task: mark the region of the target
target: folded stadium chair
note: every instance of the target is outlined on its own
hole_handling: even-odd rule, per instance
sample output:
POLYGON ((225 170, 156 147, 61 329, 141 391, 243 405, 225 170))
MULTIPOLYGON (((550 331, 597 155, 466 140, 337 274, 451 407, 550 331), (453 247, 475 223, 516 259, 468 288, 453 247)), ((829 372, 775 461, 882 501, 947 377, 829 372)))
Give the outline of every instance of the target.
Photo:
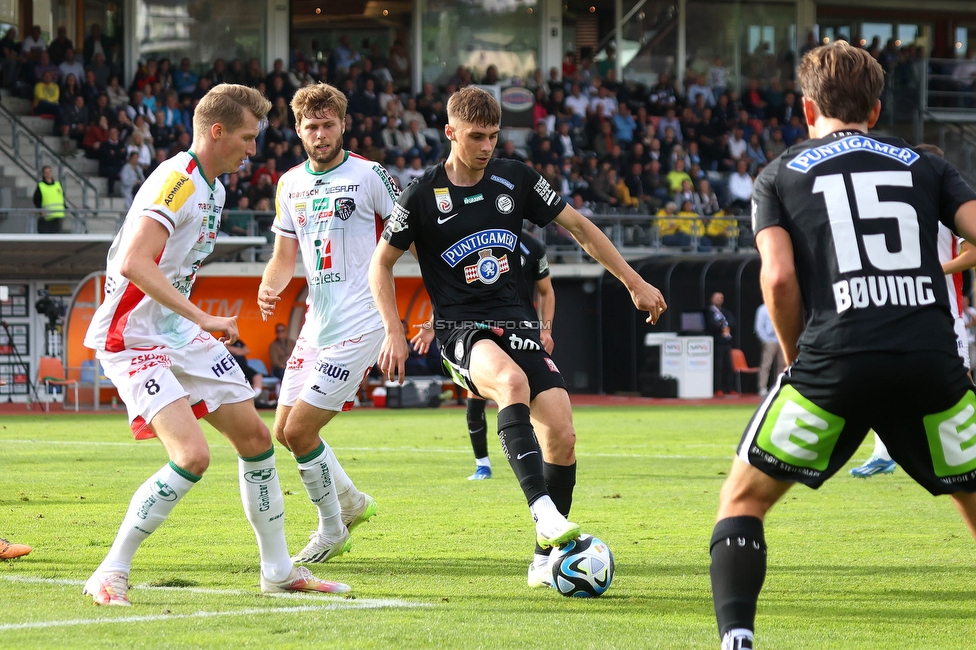
MULTIPOLYGON (((44 356, 39 358, 37 379, 38 383, 43 383, 44 387, 43 398, 45 405, 45 410, 49 411, 50 402, 52 401, 50 387, 53 386, 74 386, 74 407, 77 412, 79 409, 78 380, 68 379, 63 365, 59 358, 44 356)), ((62 404, 64 408, 63 400, 62 404)))
POLYGON ((252 358, 247 360, 249 367, 257 373, 263 375, 263 380, 262 384, 263 388, 268 390, 271 395, 277 396, 280 380, 271 374, 261 359, 252 358))
POLYGON ((731 351, 733 369, 736 379, 737 389, 740 395, 742 394, 741 381, 741 373, 754 374, 758 374, 759 367, 749 367, 744 352, 740 349, 733 348, 731 351))

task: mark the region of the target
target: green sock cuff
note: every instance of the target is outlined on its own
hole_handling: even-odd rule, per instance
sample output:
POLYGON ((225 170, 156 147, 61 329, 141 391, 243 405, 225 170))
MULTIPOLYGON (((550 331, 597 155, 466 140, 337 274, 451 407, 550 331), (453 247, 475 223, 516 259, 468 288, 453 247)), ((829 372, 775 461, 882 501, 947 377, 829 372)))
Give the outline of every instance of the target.
POLYGON ((322 454, 325 450, 325 443, 322 441, 320 441, 320 445, 312 452, 304 456, 296 457, 296 461, 300 464, 304 464, 309 462, 317 457, 322 454))
POLYGON ((274 454, 274 447, 272 446, 269 450, 263 453, 253 457, 246 457, 240 456, 241 460, 245 462, 257 462, 265 460, 273 456, 274 454))
POLYGON ((191 482, 194 483, 198 482, 202 477, 193 474, 177 466, 174 462, 170 461, 168 464, 173 470, 182 477, 191 482))

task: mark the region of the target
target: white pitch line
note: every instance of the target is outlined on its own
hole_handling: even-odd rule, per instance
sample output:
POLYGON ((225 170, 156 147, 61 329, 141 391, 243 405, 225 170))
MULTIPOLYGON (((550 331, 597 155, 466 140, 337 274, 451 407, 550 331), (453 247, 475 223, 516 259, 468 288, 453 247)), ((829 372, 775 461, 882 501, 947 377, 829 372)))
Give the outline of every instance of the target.
POLYGON ((61 620, 6 624, 0 625, 0 631, 31 629, 46 629, 57 627, 129 623, 137 623, 186 619, 195 619, 240 616, 274 613, 299 613, 328 610, 353 609, 373 609, 391 607, 418 607, 427 605, 395 600, 369 599, 353 600, 344 599, 321 605, 307 605, 290 607, 260 608, 250 608, 241 610, 217 612, 203 611, 189 614, 132 616, 116 618, 61 620))
MULTIPOLYGON (((677 459, 692 460, 727 460, 734 452, 734 445, 696 445, 700 447, 711 446, 729 449, 729 455, 715 456, 662 454, 622 453, 589 453, 581 450, 580 455, 587 457, 626 458, 638 458, 662 460, 673 460, 677 459)), ((470 455, 470 449, 406 447, 344 447, 332 446, 333 450, 343 452, 375 452, 379 453, 400 452, 407 452, 429 454, 447 454, 470 455)), ((37 444, 41 442, 48 445, 83 446, 118 446, 145 447, 145 444, 137 443, 102 442, 94 441, 49 441, 27 440, 4 440, 0 437, 0 442, 14 444, 37 444)))
MULTIPOLYGON (((307 598, 315 599, 322 598, 322 593, 301 592, 264 594, 258 591, 196 587, 160 586, 145 584, 131 585, 131 588, 140 591, 146 590, 153 591, 174 591, 213 595, 246 596, 259 596, 284 599, 307 598)), ((84 586, 84 580, 11 575, 0 575, 0 579, 16 583, 43 584, 74 586, 84 586)), ((410 607, 428 606, 426 604, 405 601, 358 599, 358 602, 371 602, 398 603, 397 606, 410 607)))

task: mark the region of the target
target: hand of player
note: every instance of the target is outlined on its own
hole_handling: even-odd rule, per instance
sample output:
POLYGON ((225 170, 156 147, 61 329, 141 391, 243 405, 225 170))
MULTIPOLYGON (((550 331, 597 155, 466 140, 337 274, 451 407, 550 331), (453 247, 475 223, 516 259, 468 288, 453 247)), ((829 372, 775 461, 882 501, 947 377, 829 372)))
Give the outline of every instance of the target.
POLYGON ((547 354, 551 354, 554 347, 554 341, 551 334, 551 330, 547 330, 543 329, 540 333, 540 341, 547 354))
POLYGON ((219 332, 223 334, 217 339, 223 343, 232 343, 236 342, 239 336, 237 317, 217 317, 208 315, 208 317, 199 323, 202 330, 209 332, 219 332))
POLYGON ((668 308, 661 292, 653 286, 643 281, 631 291, 632 300, 638 310, 649 312, 646 322, 655 324, 663 312, 668 308))
POLYGON ((268 287, 262 285, 259 290, 257 301, 259 308, 261 312, 262 320, 266 322, 268 318, 274 315, 276 304, 281 300, 280 296, 268 287))
POLYGON ((405 376, 405 362, 409 355, 409 351, 404 333, 401 332, 387 335, 381 348, 377 363, 384 377, 389 381, 398 381, 402 386, 405 376))
POLYGON ((410 341, 414 350, 420 354, 425 355, 428 353, 431 343, 435 338, 432 326, 429 320, 419 326, 420 328, 418 332, 410 341))

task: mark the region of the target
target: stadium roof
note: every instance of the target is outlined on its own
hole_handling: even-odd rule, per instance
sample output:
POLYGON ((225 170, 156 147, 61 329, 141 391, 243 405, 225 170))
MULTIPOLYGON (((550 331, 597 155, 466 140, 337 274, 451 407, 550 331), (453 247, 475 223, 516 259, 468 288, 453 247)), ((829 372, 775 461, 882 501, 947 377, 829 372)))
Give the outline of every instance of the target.
MULTIPOLYGON (((114 239, 112 234, 2 234, 0 238, 0 278, 7 280, 80 279, 93 272, 105 269, 107 253, 114 239)), ((208 257, 207 263, 235 255, 254 246, 262 246, 267 244, 265 237, 221 237, 216 240, 214 253, 208 257)))

